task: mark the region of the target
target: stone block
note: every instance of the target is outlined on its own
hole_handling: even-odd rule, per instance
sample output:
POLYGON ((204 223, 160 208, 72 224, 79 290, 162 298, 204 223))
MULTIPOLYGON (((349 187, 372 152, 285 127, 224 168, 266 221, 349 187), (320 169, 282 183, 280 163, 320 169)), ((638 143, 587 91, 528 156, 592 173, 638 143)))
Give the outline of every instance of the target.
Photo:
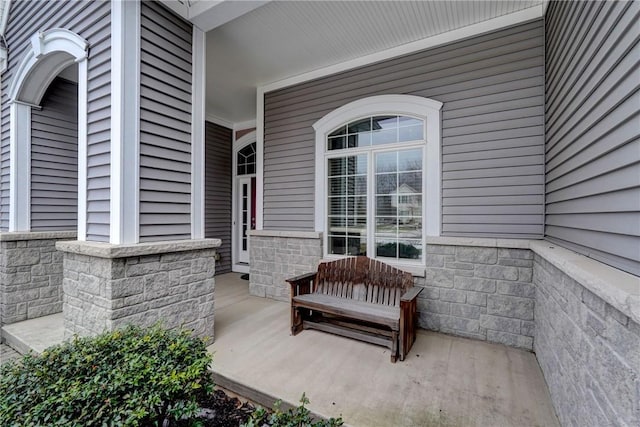
POLYGON ((21 266, 32 266, 38 264, 40 260, 40 252, 34 249, 26 250, 22 250, 18 248, 6 251, 4 265, 8 267, 21 266))
POLYGON ((487 294, 485 293, 475 292, 471 292, 467 291, 466 293, 467 297, 467 301, 465 301, 469 304, 486 307, 487 303, 487 294))
POLYGON ((434 286, 440 287, 451 288, 454 286, 454 272, 451 270, 440 268, 426 268, 426 280, 427 284, 434 286))
POLYGON ((472 305, 451 303, 451 315, 468 319, 480 319, 482 314, 486 313, 486 308, 478 306, 472 305))
POLYGON ((440 301, 459 303, 466 303, 466 292, 454 289, 442 289, 440 292, 440 301))
POLYGON ((428 253, 424 255, 425 261, 427 267, 437 267, 441 268, 444 267, 444 255, 432 254, 428 253))
POLYGON ((497 261, 497 248, 473 247, 465 247, 461 246, 456 248, 456 260, 462 262, 468 262, 476 264, 495 264, 497 261))
POLYGON ((511 280, 513 281, 518 280, 519 274, 517 267, 502 266, 494 265, 475 265, 475 276, 482 278, 494 279, 503 280, 511 280))
POLYGON ((521 335, 532 337, 535 337, 535 333, 536 329, 534 321, 526 321, 522 320, 521 323, 521 335))
POLYGON ((524 282, 501 281, 497 281, 497 293, 505 295, 509 295, 522 297, 529 298, 535 298, 535 287, 532 283, 524 282))
POLYGON ((484 328, 489 330, 506 332, 517 335, 521 335, 521 321, 518 319, 508 318, 499 316, 487 315, 482 315, 480 318, 480 326, 484 328))
POLYGON ((417 301, 418 311, 423 312, 429 313, 450 314, 450 303, 440 301, 436 300, 430 300, 419 298, 417 301))
POLYGON ((600 298, 588 290, 584 288, 582 296, 582 302, 589 308, 599 315, 599 316, 604 318, 606 315, 605 309, 606 303, 600 298))
POLYGON ((534 308, 534 301, 533 299, 499 295, 494 294, 487 297, 487 313, 495 315, 514 318, 522 320, 533 320, 534 308))
POLYGON ((454 288, 459 289, 472 291, 492 293, 496 291, 496 281, 487 279, 455 276, 454 281, 454 288))
POLYGON ((469 270, 473 271, 474 267, 474 263, 467 263, 451 261, 446 261, 445 264, 445 268, 449 269, 460 270, 469 270))
POLYGON ((464 318, 445 315, 441 315, 440 318, 440 329, 447 329, 455 331, 460 331, 468 333, 472 333, 476 334, 479 333, 480 329, 479 321, 477 320, 464 318))
POLYGON ((442 291, 438 288, 428 287, 424 287, 422 292, 421 292, 419 297, 421 298, 430 299, 436 300, 440 298, 440 291, 442 291))
POLYGON ((519 267, 532 268, 533 266, 533 260, 519 259, 504 258, 500 258, 497 263, 498 265, 507 266, 519 267))

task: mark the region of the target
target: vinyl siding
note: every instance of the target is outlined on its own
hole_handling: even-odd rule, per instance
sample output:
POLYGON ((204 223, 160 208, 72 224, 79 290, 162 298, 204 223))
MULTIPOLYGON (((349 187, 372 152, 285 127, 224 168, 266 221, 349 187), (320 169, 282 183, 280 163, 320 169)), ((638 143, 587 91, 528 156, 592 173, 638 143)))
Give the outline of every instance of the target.
POLYGON ((0 148, 0 230, 7 230, 9 215, 9 110, 7 90, 17 68, 30 46, 29 38, 38 31, 54 28, 66 28, 78 34, 87 40, 90 46, 88 61, 88 176, 87 239, 97 241, 108 241, 109 237, 110 115, 110 3, 93 1, 61 2, 38 2, 37 7, 30 1, 13 1, 11 6, 7 30, 5 37, 9 49, 8 68, 2 75, 2 110, 0 114, 2 129, 0 148))
POLYGON ((640 53, 638 26, 640 19, 640 2, 551 2, 546 15, 546 71, 546 238, 581 253, 636 275, 640 275, 640 53))
POLYGON ((76 83, 57 78, 51 84, 41 103, 41 110, 33 109, 32 116, 31 185, 31 229, 35 231, 72 230, 77 229, 77 178, 78 166, 77 162, 78 142, 77 98, 78 88, 76 83))
POLYGON ((313 123, 329 112, 349 102, 369 96, 385 94, 407 94, 425 97, 443 102, 442 118, 442 235, 527 238, 539 238, 543 236, 544 174, 544 26, 541 20, 348 71, 265 94, 264 181, 264 228, 312 230, 314 226, 314 138, 313 123))
POLYGON ((232 262, 231 250, 232 246, 232 130, 214 123, 206 122, 205 133, 206 146, 205 151, 205 238, 217 238, 222 240, 222 244, 217 250, 220 256, 220 260, 216 262, 216 274, 231 272, 232 262))
POLYGON ((141 40, 140 133, 140 241, 155 241, 191 238, 191 101, 192 79, 192 27, 156 2, 144 1, 141 6, 141 40))

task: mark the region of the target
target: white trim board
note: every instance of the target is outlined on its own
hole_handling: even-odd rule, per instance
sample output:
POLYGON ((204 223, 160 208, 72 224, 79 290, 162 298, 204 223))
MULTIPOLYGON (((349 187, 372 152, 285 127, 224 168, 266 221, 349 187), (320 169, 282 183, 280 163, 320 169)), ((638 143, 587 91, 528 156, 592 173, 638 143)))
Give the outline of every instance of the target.
MULTIPOLYGON (((240 149, 247 145, 256 141, 256 131, 254 130, 244 135, 240 138, 236 140, 235 131, 233 132, 232 141, 232 195, 231 199, 232 209, 232 221, 231 225, 232 237, 231 251, 232 257, 232 271, 247 273, 249 272, 249 267, 247 264, 239 263, 238 246, 238 230, 239 224, 237 223, 238 207, 238 192, 237 159, 237 154, 240 149)), ((256 222, 257 220, 257 211, 256 213, 256 222)), ((256 198, 257 196, 257 188, 256 190, 256 198)))
POLYGON ((191 239, 200 239, 205 237, 205 135, 205 109, 206 37, 203 31, 194 26, 192 30, 193 34, 192 53, 192 94, 191 165, 191 239))
POLYGON ((111 72, 111 110, 110 221, 110 244, 134 244, 139 242, 139 187, 140 95, 140 2, 123 2, 114 0, 110 3, 112 7, 111 34, 112 39, 111 72))
POLYGON ((263 84, 258 87, 258 91, 262 90, 263 94, 290 86, 353 69, 400 56, 424 50, 508 27, 542 18, 544 14, 544 5, 540 4, 533 7, 447 32, 377 52, 340 63, 328 66, 295 76, 263 84))

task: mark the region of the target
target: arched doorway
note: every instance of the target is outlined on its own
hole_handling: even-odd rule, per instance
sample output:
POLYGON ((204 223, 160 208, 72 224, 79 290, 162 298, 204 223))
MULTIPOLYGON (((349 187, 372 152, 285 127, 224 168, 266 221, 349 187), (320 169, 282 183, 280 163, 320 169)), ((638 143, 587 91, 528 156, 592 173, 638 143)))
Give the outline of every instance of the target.
POLYGON ((256 223, 256 135, 254 130, 239 139, 234 143, 233 158, 233 230, 232 239, 233 271, 248 273, 250 260, 250 241, 248 231, 255 229, 256 223))

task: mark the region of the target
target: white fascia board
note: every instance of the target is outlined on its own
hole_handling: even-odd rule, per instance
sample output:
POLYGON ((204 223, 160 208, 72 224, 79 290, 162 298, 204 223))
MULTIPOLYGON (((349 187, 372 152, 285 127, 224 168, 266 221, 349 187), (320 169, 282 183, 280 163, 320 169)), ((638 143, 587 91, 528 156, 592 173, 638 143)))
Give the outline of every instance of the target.
POLYGON ((258 87, 265 93, 349 70, 404 55, 424 50, 500 29, 542 18, 544 14, 544 6, 541 4, 533 7, 454 30, 377 52, 337 64, 332 65, 295 76, 264 84, 258 87))
POLYGON ((192 121, 191 144, 192 148, 191 159, 191 239, 204 239, 205 219, 205 91, 206 63, 205 59, 206 51, 206 35, 203 31, 194 26, 193 31, 192 56, 192 121))
POLYGON ((234 131, 244 130, 249 129, 254 129, 256 126, 256 121, 255 119, 253 120, 249 120, 241 122, 236 122, 233 127, 234 131))

